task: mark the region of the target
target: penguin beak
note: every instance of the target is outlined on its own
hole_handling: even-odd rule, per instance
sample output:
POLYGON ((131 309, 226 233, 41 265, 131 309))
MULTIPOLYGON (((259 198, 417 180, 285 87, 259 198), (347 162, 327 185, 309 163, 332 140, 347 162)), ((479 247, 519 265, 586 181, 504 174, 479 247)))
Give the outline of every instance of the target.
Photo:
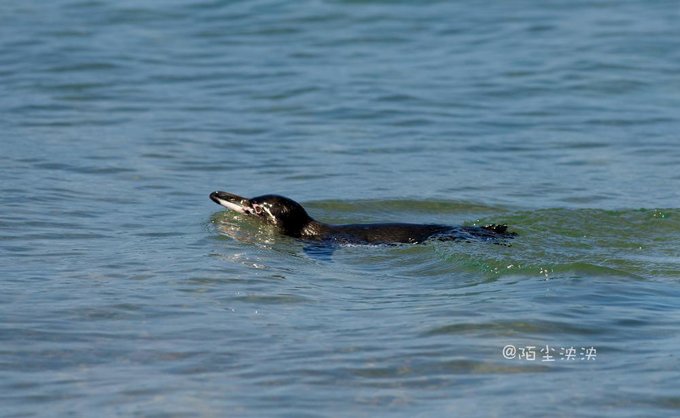
POLYGON ((233 210, 239 213, 248 214, 253 214, 253 209, 249 199, 233 194, 226 192, 220 191, 216 191, 209 195, 210 199, 216 203, 228 209, 233 210))

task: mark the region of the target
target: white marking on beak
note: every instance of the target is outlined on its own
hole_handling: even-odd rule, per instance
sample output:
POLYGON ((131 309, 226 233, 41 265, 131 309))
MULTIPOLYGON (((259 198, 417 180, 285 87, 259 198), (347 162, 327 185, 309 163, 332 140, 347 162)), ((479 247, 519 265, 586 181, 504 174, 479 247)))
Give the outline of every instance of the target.
POLYGON ((250 211, 246 210, 246 208, 232 202, 227 201, 217 197, 219 204, 226 208, 243 214, 250 213, 250 211))

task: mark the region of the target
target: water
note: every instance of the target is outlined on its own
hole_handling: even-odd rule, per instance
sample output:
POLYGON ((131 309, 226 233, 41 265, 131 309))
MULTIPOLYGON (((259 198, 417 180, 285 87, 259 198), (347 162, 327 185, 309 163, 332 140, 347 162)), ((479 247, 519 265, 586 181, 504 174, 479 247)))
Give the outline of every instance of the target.
POLYGON ((680 77, 680 8, 676 1, 422 2, 374 1, 236 2, 80 1, 4 2, 0 7, 0 405, 3 416, 276 416, 280 417, 363 416, 553 416, 668 417, 679 411, 680 231, 680 77), (246 195, 280 193, 302 201, 314 217, 329 222, 405 221, 456 224, 506 222, 519 234, 510 247, 485 243, 437 242, 414 246, 351 246, 336 250, 330 263, 306 256, 302 244, 219 208, 207 198, 215 188, 246 195), (504 359, 502 349, 509 345, 526 350, 524 358, 504 359))

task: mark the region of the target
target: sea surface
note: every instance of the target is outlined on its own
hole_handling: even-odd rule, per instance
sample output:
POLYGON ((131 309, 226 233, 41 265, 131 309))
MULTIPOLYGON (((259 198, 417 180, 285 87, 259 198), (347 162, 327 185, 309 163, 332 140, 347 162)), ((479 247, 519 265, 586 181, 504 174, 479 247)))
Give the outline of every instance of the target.
POLYGON ((680 417, 680 3, 676 0, 578 1, 331 1, 8 0, 0 3, 0 417, 680 417), (507 246, 481 242, 429 242, 421 245, 343 246, 325 260, 305 252, 305 243, 279 235, 270 227, 222 209, 207 198, 216 189, 251 196, 275 192, 301 201, 314 218, 332 223, 401 222, 464 224, 505 223, 519 235, 507 246))

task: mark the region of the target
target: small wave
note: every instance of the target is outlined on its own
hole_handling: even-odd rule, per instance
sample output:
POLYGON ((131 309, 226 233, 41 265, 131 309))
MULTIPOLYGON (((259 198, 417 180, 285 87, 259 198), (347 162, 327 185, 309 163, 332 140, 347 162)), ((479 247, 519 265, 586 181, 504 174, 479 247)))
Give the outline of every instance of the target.
MULTIPOLYGON (((548 209, 532 211, 523 211, 502 215, 492 221, 509 224, 519 235, 508 248, 476 245, 460 246, 440 246, 438 250, 444 260, 472 269, 495 275, 517 274, 550 277, 569 275, 586 276, 616 276, 636 279, 660 277, 680 278, 680 253, 676 244, 680 238, 680 209, 637 209, 616 211, 593 209, 548 209)), ((490 219, 479 219, 477 223, 484 223, 490 219)))

